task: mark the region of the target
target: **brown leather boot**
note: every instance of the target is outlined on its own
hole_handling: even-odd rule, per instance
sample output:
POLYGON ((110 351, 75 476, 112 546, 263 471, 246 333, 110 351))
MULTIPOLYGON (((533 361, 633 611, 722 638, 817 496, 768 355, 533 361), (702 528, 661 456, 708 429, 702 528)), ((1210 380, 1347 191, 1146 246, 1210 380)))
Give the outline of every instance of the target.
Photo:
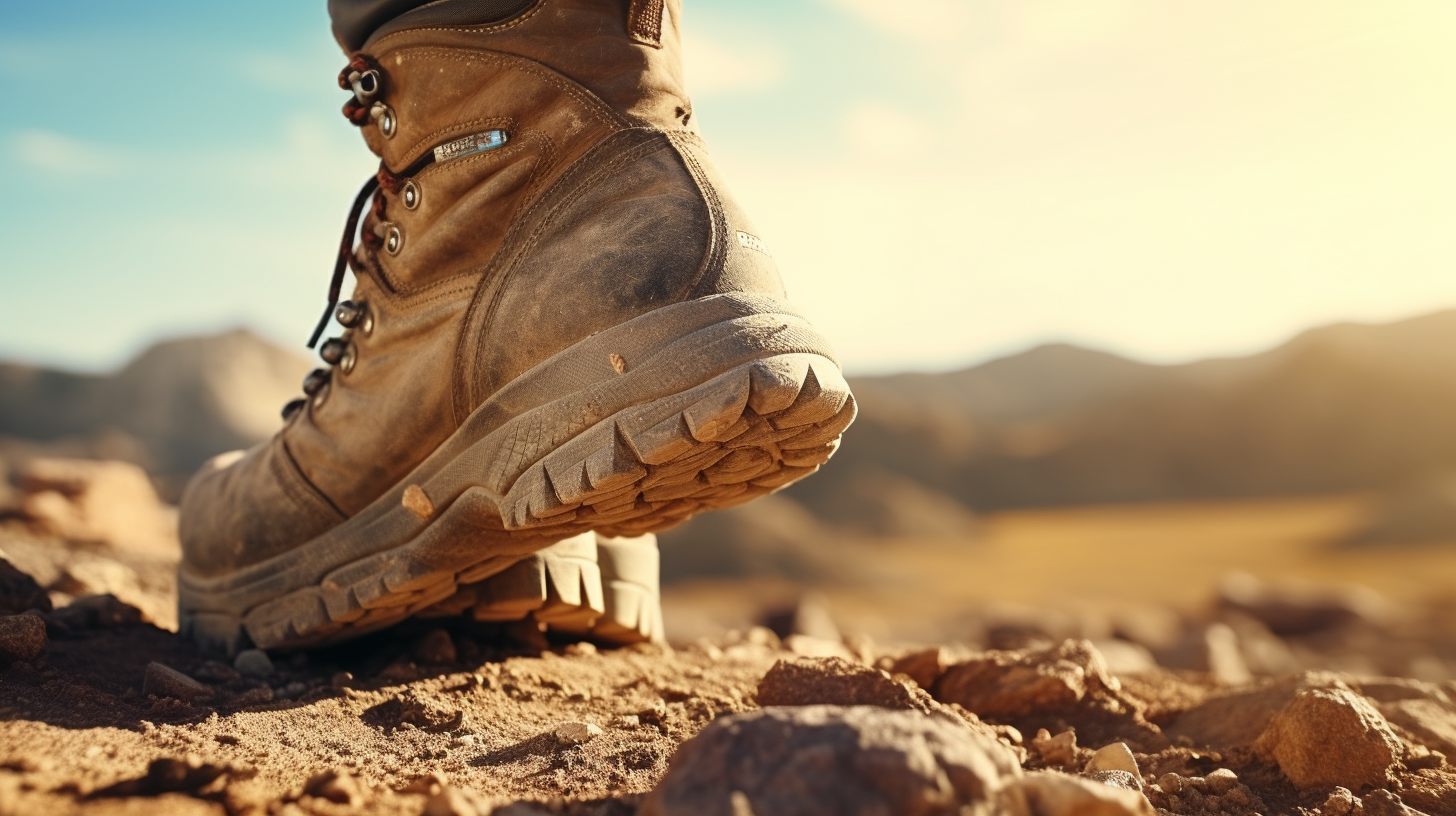
POLYGON ((439 26, 388 33, 366 44, 340 78, 356 95, 345 110, 383 161, 356 201, 330 298, 336 300, 346 260, 356 276, 355 292, 336 312, 346 331, 320 348, 331 369, 312 373, 279 434, 265 445, 212 460, 189 484, 181 509, 180 613, 183 629, 202 641, 234 646, 244 633, 263 648, 315 645, 385 626, 425 609, 558 541, 592 530, 607 536, 632 536, 669 527, 698 512, 744 502, 810 474, 831 456, 855 408, 830 346, 787 302, 776 267, 757 232, 723 187, 696 132, 681 79, 676 0, 541 0, 513 20, 486 26, 439 26), (372 199, 359 248, 352 247, 356 217, 372 199))

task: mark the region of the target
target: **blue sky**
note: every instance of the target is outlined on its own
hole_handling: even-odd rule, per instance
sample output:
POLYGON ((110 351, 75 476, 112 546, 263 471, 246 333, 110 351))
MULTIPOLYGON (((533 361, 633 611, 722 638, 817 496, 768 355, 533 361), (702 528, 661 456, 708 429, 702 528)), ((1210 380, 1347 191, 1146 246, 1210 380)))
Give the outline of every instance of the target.
MULTIPOLYGON (((1344 319, 1386 320, 1456 305, 1456 19, 1450 0, 1226 0, 1174 3, 1157 0, 686 0, 689 81, 699 119, 717 158, 784 267, 792 293, 836 341, 851 372, 948 368, 1050 339, 1069 339, 1157 361, 1253 351, 1310 325, 1344 319)), ((158 337, 247 325, 299 349, 321 305, 337 236, 350 199, 375 162, 337 110, 344 100, 333 79, 341 63, 321 2, 20 3, 0 0, 0 78, 8 92, 0 127, 0 165, 10 192, 0 199, 0 356, 91 369, 111 367, 158 337)))

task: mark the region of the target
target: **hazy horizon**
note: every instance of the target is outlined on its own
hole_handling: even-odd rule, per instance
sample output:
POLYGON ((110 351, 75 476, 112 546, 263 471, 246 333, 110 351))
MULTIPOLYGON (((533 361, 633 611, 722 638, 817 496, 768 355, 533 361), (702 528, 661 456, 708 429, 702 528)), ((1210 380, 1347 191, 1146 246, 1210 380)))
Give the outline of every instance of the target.
MULTIPOLYGON (((1456 6, 1437 0, 1372 3, 1296 0, 1274 7, 1253 0, 1175 5, 1146 0, 925 0, 900 8, 863 0, 686 0, 687 73, 699 120, 717 159, 785 271, 791 295, 836 344, 851 374, 952 370, 1048 342, 1068 342, 1158 364, 1251 353, 1312 327, 1340 321, 1385 322, 1456 305, 1456 152, 1456 6)), ((112 368, 155 339, 248 324, 274 342, 299 349, 317 317, 347 203, 376 162, 337 111, 343 97, 332 79, 342 63, 319 3, 116 5, 86 0, 63 7, 12 3, 0 9, 0 70, 13 99, 0 130, 0 166, 13 186, 0 208, 7 260, 0 272, 0 357, 91 371, 112 368), (99 94, 97 66, 126 83, 99 94)))

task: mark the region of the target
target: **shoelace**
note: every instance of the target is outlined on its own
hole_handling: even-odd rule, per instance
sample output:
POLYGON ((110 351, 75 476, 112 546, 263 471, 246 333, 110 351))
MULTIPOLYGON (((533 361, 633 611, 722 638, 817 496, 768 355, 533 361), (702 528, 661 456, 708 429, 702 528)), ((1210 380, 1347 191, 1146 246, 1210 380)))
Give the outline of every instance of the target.
MULTIPOLYGON (((400 173, 393 173, 381 162, 379 171, 366 181, 356 196, 347 217, 328 291, 328 303, 306 347, 314 349, 338 307, 346 270, 353 253, 354 241, 365 206, 381 187, 392 192, 397 191, 403 182, 419 173, 431 164, 497 148, 505 144, 509 137, 504 130, 493 129, 449 141, 424 154, 400 173)), ((371 61, 361 55, 354 58, 339 75, 340 88, 353 91, 354 95, 344 106, 343 113, 354 125, 361 127, 394 115, 388 107, 372 100, 383 91, 383 76, 371 61)), ((375 200, 374 216, 385 221, 385 200, 378 196, 375 200)), ((371 246, 380 239, 372 233, 365 233, 363 241, 371 246)))

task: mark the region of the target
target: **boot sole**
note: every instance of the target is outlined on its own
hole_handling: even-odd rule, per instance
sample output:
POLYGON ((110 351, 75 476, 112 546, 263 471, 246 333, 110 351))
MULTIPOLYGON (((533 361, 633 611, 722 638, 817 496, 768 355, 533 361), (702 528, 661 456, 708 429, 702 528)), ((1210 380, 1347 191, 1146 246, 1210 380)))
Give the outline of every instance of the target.
POLYGON ((460 429, 400 484, 335 529, 282 555, 219 577, 201 578, 179 570, 179 608, 183 631, 205 645, 236 649, 244 634, 262 648, 294 648, 328 643, 384 627, 424 610, 561 540, 592 530, 607 536, 634 536, 671 527, 698 511, 729 507, 776 490, 810 474, 830 458, 855 414, 855 403, 824 339, 786 304, 761 296, 720 295, 663 307, 581 341, 518 377, 473 412, 460 429))
POLYGON ((560 632, 611 645, 663 641, 663 630, 659 585, 659 555, 654 534, 628 538, 611 538, 588 532, 559 542, 527 557, 481 583, 460 585, 453 596, 415 614, 420 619, 467 616, 482 622, 534 621, 544 630, 560 632))

